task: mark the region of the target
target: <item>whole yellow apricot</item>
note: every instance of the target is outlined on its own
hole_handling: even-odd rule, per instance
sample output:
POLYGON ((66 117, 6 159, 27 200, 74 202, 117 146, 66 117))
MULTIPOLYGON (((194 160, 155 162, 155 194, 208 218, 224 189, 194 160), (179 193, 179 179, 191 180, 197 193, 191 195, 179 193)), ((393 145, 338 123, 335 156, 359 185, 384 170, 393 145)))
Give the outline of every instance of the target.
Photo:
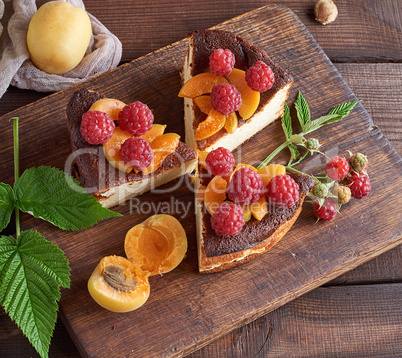
POLYGON ((69 3, 62 1, 50 1, 39 8, 32 18, 29 25, 27 35, 27 45, 31 60, 42 71, 52 74, 62 74, 68 72, 78 65, 84 56, 89 44, 91 36, 91 25, 90 20, 86 11, 69 3))

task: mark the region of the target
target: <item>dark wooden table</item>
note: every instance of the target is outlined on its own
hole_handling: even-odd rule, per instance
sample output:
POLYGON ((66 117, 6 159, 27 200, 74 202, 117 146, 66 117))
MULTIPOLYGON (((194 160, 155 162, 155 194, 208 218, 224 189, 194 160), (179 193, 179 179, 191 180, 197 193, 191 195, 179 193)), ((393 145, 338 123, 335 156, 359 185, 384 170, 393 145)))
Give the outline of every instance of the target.
MULTIPOLYGON (((399 246, 346 274, 233 332, 192 354, 187 357, 402 357, 402 341, 399 336, 402 330, 402 246, 399 246)), ((297 1, 285 0, 276 2, 288 7, 296 13, 312 34, 353 90, 373 119, 397 151, 402 155, 402 102, 400 98, 402 87, 402 2, 391 0, 336 0, 340 14, 333 24, 323 26, 314 21, 313 11, 314 1, 301 0, 297 1)), ((161 0, 134 2, 119 0, 107 1, 85 0, 86 8, 120 38, 123 44, 123 63, 132 60, 185 37, 190 30, 206 28, 269 3, 261 0, 249 1, 222 0, 218 2, 210 0, 200 1, 161 0)), ((25 338, 4 312, 0 310, 0 357, 37 357, 36 353, 25 338)), ((48 95, 10 87, 0 101, 0 115, 48 95)), ((50 350, 50 357, 80 357, 64 326, 59 320, 56 327, 50 350)))

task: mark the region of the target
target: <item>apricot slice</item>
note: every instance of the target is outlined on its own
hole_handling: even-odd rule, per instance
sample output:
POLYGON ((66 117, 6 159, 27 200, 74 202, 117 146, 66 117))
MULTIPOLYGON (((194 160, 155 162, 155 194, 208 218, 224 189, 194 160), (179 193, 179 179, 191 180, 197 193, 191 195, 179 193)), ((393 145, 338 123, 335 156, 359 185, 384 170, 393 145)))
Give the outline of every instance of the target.
POLYGON ((180 137, 177 133, 167 133, 157 137, 150 143, 154 156, 150 166, 149 166, 143 170, 143 174, 147 175, 155 171, 160 167, 167 156, 174 152, 178 145, 179 145, 180 137))
POLYGON ((97 266, 90 277, 87 285, 89 293, 98 304, 106 309, 115 312, 128 312, 136 309, 143 305, 148 299, 150 292, 150 286, 148 280, 148 274, 140 269, 138 265, 136 265, 125 258, 120 256, 107 256, 102 259, 97 266))
POLYGON ((157 137, 163 135, 167 125, 155 124, 153 124, 151 129, 142 136, 139 138, 142 138, 146 140, 147 142, 151 144, 152 141, 157 137))
POLYGON ((120 154, 120 149, 122 145, 127 139, 131 137, 131 134, 122 130, 118 126, 114 129, 112 137, 103 145, 104 154, 106 158, 111 165, 120 170, 127 173, 131 172, 133 168, 125 164, 120 154))
POLYGON ((201 165, 205 170, 206 168, 206 158, 209 153, 210 152, 204 151, 199 151, 198 154, 198 161, 199 165, 201 165))
POLYGON ((120 100, 112 99, 106 98, 108 99, 100 99, 94 102, 91 106, 89 110, 96 110, 101 111, 106 113, 115 121, 117 121, 119 112, 121 111, 126 104, 120 100))
POLYGON ((254 218, 260 221, 265 216, 268 211, 268 207, 267 200, 265 195, 263 195, 255 202, 251 204, 250 203, 251 212, 254 218))
POLYGON ((211 100, 211 96, 209 95, 200 95, 202 96, 195 97, 193 100, 195 104, 196 104, 203 113, 208 114, 209 112, 212 108, 211 100))
POLYGON ((260 102, 260 93, 252 90, 247 84, 245 77, 245 71, 238 69, 233 69, 231 73, 226 77, 230 84, 235 85, 239 91, 242 99, 242 103, 238 111, 239 115, 245 120, 251 117, 255 112, 260 102))
POLYGON ((227 181, 223 178, 219 176, 215 176, 209 183, 205 191, 204 198, 204 204, 211 217, 218 208, 226 199, 226 195, 227 181))
POLYGON ((150 217, 142 223, 135 226, 127 232, 124 245, 126 255, 129 260, 138 264, 142 270, 148 272, 149 275, 153 275, 166 273, 177 267, 183 259, 187 251, 187 239, 185 231, 180 222, 172 216, 164 214, 159 214, 150 217))
POLYGON ((184 97, 193 98, 201 95, 211 93, 213 87, 220 83, 229 83, 225 78, 221 76, 217 76, 212 73, 200 73, 189 80, 184 84, 179 92, 178 97, 184 97))
POLYGON ((244 218, 245 222, 247 222, 251 219, 252 215, 252 213, 251 209, 249 205, 245 206, 243 206, 244 218))
POLYGON ((238 122, 236 113, 232 113, 226 116, 225 127, 226 131, 230 134, 233 134, 236 130, 238 126, 238 122))
POLYGON ((270 164, 258 170, 257 172, 260 176, 263 182, 266 188, 268 184, 271 179, 277 175, 284 175, 286 174, 286 170, 285 166, 278 164, 270 164))
POLYGON ((211 109, 206 119, 199 124, 195 131, 195 140, 199 140, 207 138, 218 132, 219 130, 223 128, 226 122, 226 116, 215 110, 211 109))

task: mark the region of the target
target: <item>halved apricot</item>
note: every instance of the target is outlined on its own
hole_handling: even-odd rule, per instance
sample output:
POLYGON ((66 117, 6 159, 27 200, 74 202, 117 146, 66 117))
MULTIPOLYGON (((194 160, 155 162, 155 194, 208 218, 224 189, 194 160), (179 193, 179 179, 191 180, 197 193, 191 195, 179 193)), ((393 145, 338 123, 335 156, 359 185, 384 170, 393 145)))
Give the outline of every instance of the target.
POLYGON ((215 176, 208 184, 204 196, 204 204, 206 208, 210 215, 213 215, 218 208, 226 199, 226 195, 227 181, 223 178, 219 176, 215 176))
POLYGON ((177 133, 167 133, 157 137, 150 143, 154 156, 150 166, 149 166, 143 170, 143 174, 147 175, 155 171, 160 167, 167 156, 174 152, 178 145, 179 145, 180 137, 177 133))
POLYGON ((268 211, 268 207, 267 200, 265 195, 263 195, 255 202, 251 204, 250 205, 251 211, 254 218, 260 221, 265 216, 268 211))
POLYGON ((142 136, 139 138, 142 138, 146 140, 147 142, 151 144, 152 141, 157 137, 163 135, 167 125, 155 124, 153 124, 151 129, 142 136))
POLYGON ((225 127, 226 131, 230 134, 233 134, 236 130, 238 126, 238 122, 236 113, 232 113, 226 116, 225 127))
POLYGON ((122 145, 127 139, 131 137, 131 134, 122 130, 118 126, 114 129, 112 137, 103 145, 104 154, 106 158, 111 165, 120 170, 128 173, 132 171, 132 167, 125 164, 120 154, 120 149, 122 145))
POLYGON ((183 259, 187 251, 187 239, 185 231, 180 222, 172 216, 163 214, 159 214, 150 217, 142 223, 135 226, 127 232, 124 245, 127 258, 131 261, 139 265, 141 269, 151 275, 167 273, 177 267, 183 259))
POLYGON ((238 111, 239 115, 245 120, 251 117, 255 112, 260 102, 260 93, 252 90, 247 84, 245 77, 245 71, 238 69, 233 69, 231 73, 226 77, 230 84, 235 85, 239 91, 242 99, 242 103, 238 111))
POLYGON ((106 98, 107 99, 100 99, 94 102, 91 106, 89 110, 96 110, 104 112, 108 114, 113 120, 117 121, 119 112, 121 111, 126 104, 123 102, 119 100, 106 98))
POLYGON ((96 302, 101 306, 113 312, 128 312, 136 309, 143 305, 148 299, 150 292, 150 286, 148 280, 148 273, 144 272, 139 266, 120 256, 107 256, 102 259, 97 266, 90 277, 87 285, 89 293, 96 302))
POLYGON ((270 164, 266 166, 257 171, 257 172, 260 176, 263 182, 266 188, 268 184, 271 179, 277 175, 284 175, 286 174, 286 170, 285 166, 278 164, 270 164))
POLYGON ((207 138, 218 132, 218 131, 224 127, 226 120, 226 116, 215 110, 211 109, 206 119, 199 124, 195 131, 195 140, 199 140, 207 138))
POLYGON ((225 78, 221 76, 217 76, 212 73, 200 73, 189 80, 185 83, 179 92, 178 97, 184 97, 193 98, 201 95, 211 93, 213 87, 220 83, 229 83, 225 78))
POLYGON ((195 104, 196 104, 203 113, 208 114, 209 112, 212 108, 211 100, 211 96, 209 95, 200 95, 202 96, 195 97, 193 100, 195 104))

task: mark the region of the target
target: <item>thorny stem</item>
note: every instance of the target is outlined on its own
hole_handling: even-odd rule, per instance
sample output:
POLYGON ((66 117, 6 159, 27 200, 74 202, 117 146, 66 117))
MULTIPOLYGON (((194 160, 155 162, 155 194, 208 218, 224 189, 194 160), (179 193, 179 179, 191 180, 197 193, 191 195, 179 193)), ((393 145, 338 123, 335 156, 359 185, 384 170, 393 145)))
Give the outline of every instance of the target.
MULTIPOLYGON (((18 123, 19 119, 18 117, 14 117, 12 118, 13 122, 13 136, 14 158, 14 186, 19 177, 19 138, 18 123)), ((20 236, 20 223, 19 210, 16 206, 15 209, 15 214, 16 230, 16 234, 17 242, 20 236)))

